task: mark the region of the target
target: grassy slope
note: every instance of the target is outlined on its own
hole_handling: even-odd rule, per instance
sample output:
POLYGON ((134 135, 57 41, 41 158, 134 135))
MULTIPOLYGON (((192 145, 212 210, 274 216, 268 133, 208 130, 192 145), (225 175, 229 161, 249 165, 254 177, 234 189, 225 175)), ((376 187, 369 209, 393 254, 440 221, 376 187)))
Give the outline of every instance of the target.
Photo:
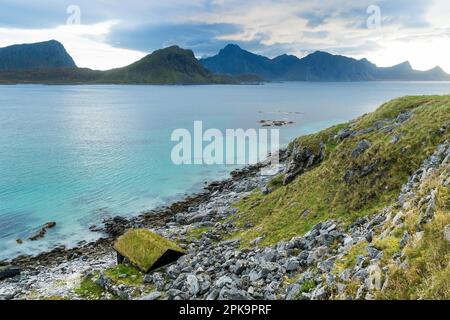
MULTIPOLYGON (((438 172, 429 178, 422 188, 422 196, 428 195, 431 190, 436 190, 436 214, 434 219, 424 227, 423 235, 419 240, 414 240, 405 248, 404 253, 408 262, 406 268, 402 268, 396 264, 385 263, 389 269, 389 284, 384 292, 378 292, 378 298, 387 299, 450 299, 450 243, 444 239, 444 228, 450 225, 450 188, 441 183, 443 176, 448 176, 450 168, 446 168, 446 173, 438 172)), ((425 211, 426 205, 419 201, 406 213, 405 226, 400 225, 390 233, 401 234, 405 228, 411 234, 422 231, 418 226, 420 214, 425 211)))
POLYGON ((319 221, 334 218, 350 222, 357 217, 373 213, 388 204, 397 197, 401 187, 413 171, 417 169, 422 161, 433 152, 437 145, 449 138, 449 132, 442 133, 438 130, 450 120, 450 96, 424 96, 420 97, 405 97, 386 103, 374 112, 349 123, 333 127, 315 134, 299 138, 294 142, 317 149, 321 140, 326 143, 326 158, 320 165, 298 177, 291 183, 285 186, 280 186, 268 195, 257 192, 243 200, 236 205, 239 210, 237 223, 242 229, 233 236, 242 238, 244 245, 259 236, 264 236, 261 245, 268 245, 306 232, 319 221), (413 112, 410 119, 388 134, 379 130, 355 137, 348 138, 338 143, 333 137, 341 128, 350 127, 354 130, 367 128, 373 125, 375 121, 394 118, 402 112, 408 110, 413 112), (376 162, 377 166, 371 174, 357 179, 351 184, 347 184, 343 178, 348 169, 359 169, 376 162), (351 152, 362 138, 371 141, 371 147, 358 158, 352 159, 351 152), (397 144, 392 144, 391 140, 394 135, 402 135, 397 144), (254 227, 245 230, 244 225, 250 221, 254 227), (311 212, 307 214, 302 214, 307 210, 311 212))

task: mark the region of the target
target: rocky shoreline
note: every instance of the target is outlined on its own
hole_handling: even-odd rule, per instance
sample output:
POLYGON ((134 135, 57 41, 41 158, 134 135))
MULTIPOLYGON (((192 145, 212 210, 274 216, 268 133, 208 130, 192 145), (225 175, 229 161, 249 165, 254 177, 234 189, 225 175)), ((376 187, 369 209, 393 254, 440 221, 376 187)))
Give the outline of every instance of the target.
MULTIPOLYGON (((107 267, 115 264, 115 255, 112 246, 116 238, 130 228, 149 228, 163 233, 181 223, 195 227, 208 226, 212 224, 211 220, 216 220, 227 216, 227 213, 219 213, 216 217, 212 217, 210 213, 197 214, 199 207, 215 207, 217 202, 231 194, 232 199, 227 199, 230 203, 236 201, 258 187, 263 187, 268 182, 269 176, 258 176, 260 170, 268 165, 268 161, 232 171, 229 178, 224 180, 211 182, 206 185, 203 192, 192 194, 181 200, 168 205, 151 210, 132 218, 116 217, 105 219, 100 227, 90 228, 94 232, 101 232, 102 236, 98 240, 90 242, 80 242, 77 246, 70 248, 59 246, 49 251, 41 253, 35 256, 27 255, 22 255, 9 260, 0 261, 0 268, 10 267, 21 272, 19 276, 0 282, 0 299, 23 298, 30 293, 32 287, 37 283, 40 289, 47 287, 49 282, 56 281, 61 281, 66 278, 66 272, 81 275, 92 268, 107 267), (190 213, 187 217, 182 214, 186 212, 190 213)), ((44 294, 39 296, 54 296, 43 289, 44 294)), ((57 292, 63 294, 64 290, 57 292)), ((282 150, 281 155, 286 151, 282 150)))
MULTIPOLYGON (((348 227, 331 219, 315 225, 305 236, 298 236, 269 247, 258 247, 258 237, 252 242, 253 248, 239 249, 239 240, 226 239, 226 235, 236 229, 233 222, 236 211, 231 205, 257 188, 265 190, 270 177, 258 175, 262 164, 234 172, 232 178, 221 182, 210 183, 204 193, 195 195, 172 205, 130 220, 116 217, 105 223, 106 238, 72 249, 58 248, 35 257, 19 257, 7 263, 23 268, 21 275, 3 281, 0 286, 0 298, 5 299, 34 299, 58 297, 80 299, 75 289, 83 277, 94 277, 96 283, 105 290, 101 298, 140 299, 152 300, 157 299, 327 299, 332 298, 373 299, 372 290, 382 290, 387 280, 385 270, 377 266, 385 253, 371 243, 375 233, 389 225, 400 225, 402 218, 393 205, 372 217, 362 217, 348 227), (136 286, 113 283, 102 270, 115 266, 115 255, 111 248, 112 241, 129 227, 148 227, 166 237, 180 242, 189 253, 174 264, 144 276, 142 285, 136 286), (365 254, 360 254, 353 268, 344 270, 339 274, 332 273, 335 263, 362 242, 367 243, 365 254), (342 281, 358 278, 362 283, 351 297, 345 290, 347 286, 342 281), (197 240, 187 236, 192 228, 208 228, 197 240)), ((398 207, 405 207, 416 201, 427 201, 433 207, 429 194, 421 195, 417 192, 431 175, 439 173, 450 166, 450 145, 440 145, 434 154, 412 175, 399 196, 398 207)), ((419 235, 404 234, 401 244, 402 248, 419 235)), ((403 256, 400 252, 391 258, 401 266, 403 256)), ((432 209, 429 209, 424 221, 432 219, 432 209)), ((449 183, 448 171, 442 178, 443 183, 449 183)))
MULTIPOLYGON (((425 266, 414 260, 418 254, 433 257, 444 254, 441 262, 426 257, 428 264, 436 263, 435 269, 443 273, 438 275, 437 293, 428 292, 432 286, 428 281, 416 298, 431 297, 445 298, 448 293, 440 291, 448 280, 448 257, 450 253, 450 222, 448 214, 450 179, 450 140, 442 138, 433 147, 408 173, 392 199, 370 212, 364 212, 350 221, 329 215, 308 227, 307 232, 299 232, 264 245, 266 235, 259 229, 244 244, 242 235, 256 226, 251 219, 241 220, 243 212, 236 210, 235 203, 249 198, 251 207, 258 204, 251 200, 255 192, 262 198, 284 193, 301 176, 326 163, 327 150, 339 143, 347 144, 346 152, 350 159, 361 159, 375 142, 368 139, 367 133, 379 133, 392 146, 402 142, 402 137, 394 133, 414 117, 413 113, 403 112, 393 118, 377 121, 363 132, 353 130, 355 123, 350 123, 346 129, 327 131, 311 143, 294 143, 280 153, 279 174, 275 177, 262 175, 260 171, 270 165, 268 161, 232 172, 230 179, 208 184, 204 191, 168 206, 150 211, 135 218, 116 217, 105 221, 101 231, 106 235, 99 240, 70 249, 61 247, 34 257, 24 256, 0 263, 21 269, 19 273, 0 281, 0 299, 137 299, 146 300, 167 299, 171 300, 220 299, 228 300, 293 299, 366 299, 409 298, 410 284, 401 292, 411 268, 416 272, 425 266), (147 228, 178 243, 186 252, 177 262, 145 275, 133 268, 116 264, 116 257, 112 247, 113 241, 128 229, 137 227, 147 228), (273 180, 278 180, 278 186, 274 186, 273 180)), ((376 167, 366 164, 375 161, 369 157, 360 167, 347 163, 339 176, 341 183, 350 186, 371 174, 376 167)), ((450 126, 448 121, 435 132, 437 137, 445 134, 450 126)), ((310 217, 310 211, 298 211, 296 218, 310 217)))

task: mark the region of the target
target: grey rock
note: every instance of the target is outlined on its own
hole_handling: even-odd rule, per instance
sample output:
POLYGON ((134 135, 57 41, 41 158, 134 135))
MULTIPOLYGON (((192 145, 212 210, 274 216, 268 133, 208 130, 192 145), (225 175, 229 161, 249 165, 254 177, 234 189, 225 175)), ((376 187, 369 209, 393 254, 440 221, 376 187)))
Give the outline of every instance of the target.
POLYGON ((16 276, 20 275, 21 271, 21 269, 17 267, 11 266, 3 266, 5 267, 0 267, 0 280, 16 277, 16 276))
POLYGON ((367 258, 363 255, 358 255, 356 258, 356 266, 360 268, 362 267, 366 259, 367 258))
POLYGON ((444 235, 444 239, 448 242, 450 243, 450 225, 446 225, 448 226, 445 226, 443 233, 444 235))
POLYGON ((300 287, 301 288, 299 284, 295 283, 290 285, 286 288, 286 300, 294 300, 300 291, 300 287))
POLYGON ((271 191, 268 187, 263 187, 261 190, 261 192, 265 195, 269 194, 271 191))
POLYGON ((247 290, 249 288, 250 284, 250 277, 247 275, 245 275, 241 277, 239 281, 239 285, 242 289, 246 289, 247 290))
POLYGON ((378 225, 382 224, 385 221, 386 217, 382 215, 378 215, 375 217, 368 223, 367 228, 371 228, 378 225))
POLYGON ((237 260, 235 264, 230 267, 230 271, 235 274, 238 275, 240 275, 246 268, 246 262, 243 260, 237 260))
POLYGON ((395 121, 398 123, 402 123, 406 121, 411 117, 412 113, 409 111, 405 111, 398 115, 395 121))
POLYGON ((379 266, 375 264, 368 266, 367 269, 368 276, 366 281, 367 287, 370 290, 381 290, 382 282, 382 272, 379 266))
POLYGON ((367 270, 363 268, 363 269, 358 270, 353 276, 353 278, 361 281, 366 281, 364 280, 368 277, 368 273, 367 270))
POLYGON ((373 232, 371 231, 369 231, 365 236, 366 241, 369 243, 371 243, 373 238, 373 232))
POLYGON ((378 120, 374 122, 374 125, 375 129, 379 130, 380 129, 384 127, 389 124, 390 124, 391 121, 387 120, 378 120))
POLYGON ((176 297, 180 297, 178 296, 183 295, 183 292, 181 290, 173 289, 169 289, 167 292, 168 297, 173 300, 176 297))
POLYGON ((275 264, 277 263, 267 262, 263 262, 261 265, 261 270, 263 277, 267 276, 268 274, 273 272, 279 269, 279 265, 275 264))
POLYGON ((301 266, 306 266, 307 264, 307 260, 309 255, 309 251, 305 250, 303 250, 298 256, 298 258, 297 256, 299 262, 301 266))
POLYGON ((343 179, 346 183, 350 185, 351 183, 352 185, 353 178, 354 178, 356 174, 354 170, 347 170, 343 177, 343 179))
POLYGON ((140 298, 140 300, 149 300, 151 301, 159 299, 161 296, 161 292, 155 291, 151 293, 140 298))
POLYGON ((224 276, 226 275, 222 276, 215 282, 214 287, 217 288, 221 288, 226 285, 228 284, 232 284, 233 283, 233 279, 232 279, 228 276, 224 276))
POLYGON ((337 134, 333 137, 337 140, 343 140, 351 136, 353 133, 354 132, 347 128, 346 128, 339 130, 337 134))
POLYGON ((380 257, 383 253, 383 252, 379 250, 372 246, 367 246, 366 249, 369 255, 372 259, 376 259, 380 257))
POLYGON ((327 273, 331 272, 334 266, 335 259, 334 257, 318 263, 317 267, 324 272, 327 273))
POLYGON ((312 290, 311 295, 311 299, 314 300, 324 300, 328 298, 329 294, 329 293, 326 287, 324 286, 319 285, 314 289, 312 290))
POLYGON ((427 207, 424 213, 420 215, 419 220, 419 224, 424 224, 433 218, 435 214, 436 204, 436 190, 432 190, 430 196, 430 198, 428 202, 427 207))
POLYGON ((263 239, 263 237, 259 236, 261 237, 258 237, 251 241, 250 244, 251 245, 253 246, 259 244, 263 239))
POLYGON ((300 264, 297 258, 290 258, 286 263, 285 265, 286 271, 292 272, 293 271, 297 271, 300 266, 300 264))
POLYGON ((299 144, 294 144, 291 154, 287 162, 285 172, 285 176, 283 180, 284 186, 294 180, 297 175, 301 174, 307 170, 321 162, 325 156, 325 146, 323 142, 320 142, 319 150, 317 154, 307 147, 304 147, 299 144))
POLYGON ((187 223, 190 224, 207 221, 211 219, 211 213, 209 212, 201 212, 188 217, 187 218, 187 223))
POLYGON ((250 280, 250 282, 255 282, 261 279, 263 274, 258 271, 254 269, 255 270, 251 270, 249 274, 250 280))
POLYGON ((353 158, 357 158, 369 148, 370 148, 371 144, 368 140, 364 139, 360 141, 359 141, 357 145, 353 150, 352 152, 352 156, 353 158))
POLYGON ((220 291, 219 289, 212 289, 214 290, 210 291, 206 298, 206 300, 215 300, 219 297, 220 291))
POLYGON ((221 290, 219 294, 219 299, 222 300, 248 300, 251 298, 249 294, 245 291, 237 288, 235 286, 231 286, 231 287, 226 286, 221 289, 221 290))
POLYGON ((175 265, 170 265, 166 270, 167 276, 172 279, 175 279, 179 276, 180 272, 179 268, 175 265))
POLYGON ((277 258, 278 255, 276 251, 270 248, 266 248, 263 253, 262 256, 263 260, 270 262, 274 262, 278 259, 277 258))
POLYGON ((395 144, 399 142, 400 138, 400 137, 399 135, 395 135, 391 138, 390 142, 391 144, 395 144))
POLYGON ((187 276, 186 281, 186 286, 190 294, 195 297, 199 292, 200 291, 200 287, 199 282, 196 276, 191 274, 187 276))
POLYGON ((346 269, 339 275, 342 280, 345 281, 349 281, 351 278, 352 272, 351 274, 351 269, 348 268, 346 269))
POLYGON ((401 240, 400 241, 400 248, 404 248, 406 246, 409 239, 409 235, 407 231, 405 231, 403 235, 401 240))

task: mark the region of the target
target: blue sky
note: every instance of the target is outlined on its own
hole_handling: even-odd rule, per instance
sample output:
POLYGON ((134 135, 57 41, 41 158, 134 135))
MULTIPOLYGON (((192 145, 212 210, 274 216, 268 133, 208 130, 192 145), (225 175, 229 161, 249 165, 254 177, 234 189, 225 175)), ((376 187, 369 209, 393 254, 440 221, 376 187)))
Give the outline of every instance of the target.
POLYGON ((211 56, 228 43, 236 43, 248 50, 271 57, 286 53, 301 57, 317 49, 359 58, 365 57, 381 66, 387 66, 409 60, 416 69, 424 70, 439 65, 450 73, 450 0, 334 0, 317 0, 313 1, 295 0, 183 0, 161 1, 147 0, 109 1, 101 0, 0 0, 0 46, 54 39, 61 41, 80 67, 103 69, 123 66, 140 58, 156 49, 175 44, 192 49, 198 57, 211 56))

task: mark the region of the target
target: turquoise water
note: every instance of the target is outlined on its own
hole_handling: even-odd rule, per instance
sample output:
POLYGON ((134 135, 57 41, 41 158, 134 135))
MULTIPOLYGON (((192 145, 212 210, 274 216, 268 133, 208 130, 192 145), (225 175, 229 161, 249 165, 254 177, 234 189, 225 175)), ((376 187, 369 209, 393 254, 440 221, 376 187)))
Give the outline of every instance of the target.
POLYGON ((169 155, 174 144, 169 137, 175 128, 192 129, 194 120, 202 120, 205 128, 258 128, 257 120, 288 118, 295 121, 294 125, 281 128, 281 140, 283 144, 296 136, 316 131, 373 110, 386 100, 403 95, 422 94, 450 94, 450 83, 363 82, 359 83, 277 83, 258 86, 140 86, 99 85, 85 86, 48 86, 34 85, 0 86, 0 259, 24 253, 34 253, 61 244, 72 245, 81 240, 92 240, 97 235, 88 231, 89 226, 100 222, 104 217, 118 215, 130 216, 199 190, 205 181, 226 177, 233 166, 174 166, 169 155), (43 240, 32 242, 26 240, 38 227, 49 221, 57 221, 57 227, 49 231, 43 240), (301 113, 286 115, 272 112, 279 111, 301 113), (16 238, 25 239, 24 244, 16 245, 16 238))

